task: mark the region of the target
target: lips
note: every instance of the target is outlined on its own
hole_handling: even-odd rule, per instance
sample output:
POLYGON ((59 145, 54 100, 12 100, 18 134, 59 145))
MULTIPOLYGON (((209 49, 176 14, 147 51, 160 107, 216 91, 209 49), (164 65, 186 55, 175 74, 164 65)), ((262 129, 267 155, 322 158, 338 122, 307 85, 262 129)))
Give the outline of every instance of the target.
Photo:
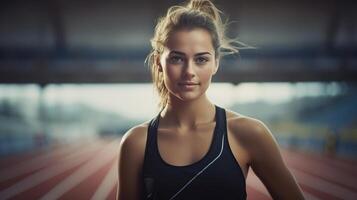
POLYGON ((193 82, 180 82, 179 85, 189 85, 187 86, 195 85, 199 85, 199 83, 193 82))
POLYGON ((186 91, 190 91, 195 90, 195 89, 199 84, 200 83, 192 82, 180 82, 179 85, 179 87, 186 91))

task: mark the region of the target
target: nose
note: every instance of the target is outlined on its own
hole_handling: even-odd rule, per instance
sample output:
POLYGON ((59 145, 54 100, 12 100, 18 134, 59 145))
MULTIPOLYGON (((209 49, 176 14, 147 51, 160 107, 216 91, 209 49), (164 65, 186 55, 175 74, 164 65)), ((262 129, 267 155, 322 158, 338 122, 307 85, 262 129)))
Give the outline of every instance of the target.
POLYGON ((191 61, 187 61, 185 67, 184 65, 183 72, 185 73, 183 73, 186 78, 191 78, 195 76, 195 63, 191 61))

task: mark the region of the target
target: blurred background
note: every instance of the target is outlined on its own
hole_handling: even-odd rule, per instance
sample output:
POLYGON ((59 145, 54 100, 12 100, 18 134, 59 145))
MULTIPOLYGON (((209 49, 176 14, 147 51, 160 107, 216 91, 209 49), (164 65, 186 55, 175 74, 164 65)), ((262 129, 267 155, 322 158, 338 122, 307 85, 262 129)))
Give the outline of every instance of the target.
MULTIPOLYGON (((184 1, 144 0, 121 1, 105 0, 46 0, 33 1, 16 0, 0 2, 0 168, 0 195, 1 199, 74 198, 113 199, 115 195, 116 179, 116 157, 121 135, 134 125, 151 119, 158 111, 158 98, 151 83, 149 67, 143 62, 150 50, 150 41, 157 18, 165 13, 168 7, 184 1)), ((214 103, 242 114, 262 120, 270 129, 276 138, 288 165, 305 193, 306 199, 357 199, 356 169, 357 159, 357 41, 357 2, 348 0, 302 0, 268 1, 218 0, 214 2, 231 22, 227 35, 255 48, 242 48, 239 54, 223 58, 207 94, 214 103)), ((248 199, 267 199, 271 198, 262 184, 250 169, 248 180, 248 199)))

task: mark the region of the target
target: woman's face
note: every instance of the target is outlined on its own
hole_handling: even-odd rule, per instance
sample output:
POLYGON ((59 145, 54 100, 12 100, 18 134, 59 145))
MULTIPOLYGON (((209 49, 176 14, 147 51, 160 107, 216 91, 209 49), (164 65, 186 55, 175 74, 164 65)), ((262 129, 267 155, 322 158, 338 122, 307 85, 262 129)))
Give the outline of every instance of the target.
POLYGON ((161 54, 159 62, 159 70, 163 73, 164 83, 169 92, 169 98, 176 97, 182 100, 187 101, 196 99, 204 94, 209 86, 213 75, 215 74, 218 68, 218 59, 215 58, 215 51, 213 47, 210 33, 204 29, 200 28, 196 28, 192 29, 181 29, 176 31, 171 34, 162 54, 161 54))

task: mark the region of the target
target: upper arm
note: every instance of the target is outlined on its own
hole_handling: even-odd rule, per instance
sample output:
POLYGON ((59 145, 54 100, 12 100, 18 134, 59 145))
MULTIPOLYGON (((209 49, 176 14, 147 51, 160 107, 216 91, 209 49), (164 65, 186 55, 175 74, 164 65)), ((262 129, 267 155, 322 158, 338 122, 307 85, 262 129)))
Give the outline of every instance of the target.
POLYGON ((141 180, 142 166, 144 157, 146 136, 146 129, 142 127, 137 127, 128 131, 123 137, 120 144, 118 166, 118 185, 117 198, 121 200, 126 200, 128 199, 132 200, 139 199, 142 191, 141 184, 141 180))
POLYGON ((298 185, 294 177, 290 172, 287 167, 282 158, 278 144, 269 129, 261 122, 257 120, 252 120, 250 123, 250 136, 251 142, 249 146, 249 151, 251 158, 251 166, 253 170, 266 187, 274 199, 304 199, 301 190, 298 185))

